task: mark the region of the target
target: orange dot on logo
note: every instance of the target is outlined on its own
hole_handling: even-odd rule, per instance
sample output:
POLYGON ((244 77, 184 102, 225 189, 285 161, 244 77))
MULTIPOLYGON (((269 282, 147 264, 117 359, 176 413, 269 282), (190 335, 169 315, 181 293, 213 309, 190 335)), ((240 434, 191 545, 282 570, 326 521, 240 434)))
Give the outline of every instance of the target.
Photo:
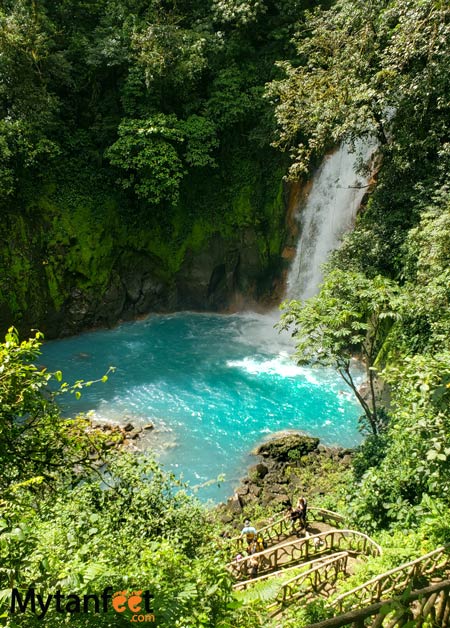
POLYGON ((136 613, 138 613, 141 609, 140 603, 142 602, 142 589, 141 591, 137 591, 132 593, 128 599, 128 606, 131 612, 136 613))
POLYGON ((120 613, 125 611, 126 607, 125 604, 127 600, 127 590, 123 590, 125 591, 119 591, 115 592, 112 596, 112 605, 115 611, 120 613))

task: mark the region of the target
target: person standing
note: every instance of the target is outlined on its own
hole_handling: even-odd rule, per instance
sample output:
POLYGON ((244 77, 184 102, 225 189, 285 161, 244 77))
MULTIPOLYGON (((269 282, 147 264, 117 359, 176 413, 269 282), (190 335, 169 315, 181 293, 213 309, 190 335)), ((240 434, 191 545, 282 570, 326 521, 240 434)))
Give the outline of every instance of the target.
POLYGON ((254 556, 253 555, 249 561, 249 574, 251 578, 256 578, 258 574, 259 562, 259 561, 258 557, 254 556))
POLYGON ((241 531, 241 538, 245 536, 249 553, 250 553, 250 549, 252 545, 256 538, 257 532, 255 527, 251 525, 250 519, 246 519, 244 523, 244 527, 241 531))
POLYGON ((307 503, 306 499, 302 496, 298 501, 297 504, 296 511, 298 514, 298 518, 300 522, 301 529, 305 529, 306 531, 307 511, 307 503))

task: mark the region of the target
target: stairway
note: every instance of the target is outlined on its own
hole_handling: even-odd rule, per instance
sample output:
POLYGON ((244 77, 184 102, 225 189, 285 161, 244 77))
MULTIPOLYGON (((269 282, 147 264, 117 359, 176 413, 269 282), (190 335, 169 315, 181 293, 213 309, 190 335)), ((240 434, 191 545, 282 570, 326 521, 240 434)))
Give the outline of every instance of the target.
MULTIPOLYGON (((401 626, 411 617, 418 616, 420 625, 424 618, 431 614, 432 618, 440 616, 445 619, 445 623, 437 625, 450 626, 450 545, 444 546, 418 558, 379 575, 351 590, 336 596, 339 575, 351 575, 357 561, 364 560, 367 555, 377 556, 382 554, 382 548, 367 535, 354 530, 343 529, 336 526, 345 522, 339 514, 315 508, 315 512, 306 530, 299 534, 293 534, 289 523, 285 518, 272 522, 258 531, 266 540, 267 548, 260 552, 231 561, 226 567, 236 581, 233 587, 237 595, 249 597, 266 587, 270 593, 263 598, 273 618, 281 617, 286 606, 300 602, 304 604, 318 597, 327 598, 333 597, 327 605, 334 611, 334 618, 319 623, 309 628, 336 628, 349 625, 363 627, 365 620, 373 619, 372 628, 401 626), (410 593, 408 598, 410 606, 400 613, 395 596, 404 595, 416 582, 428 582, 428 588, 410 593), (258 561, 258 575, 251 578, 249 566, 252 558, 258 561), (386 621, 385 603, 393 603, 393 615, 386 621)), ((242 539, 236 538, 231 540, 230 552, 242 548, 242 539)))
MULTIPOLYGON (((302 533, 293 534, 290 525, 286 518, 280 519, 260 529, 257 534, 263 536, 269 546, 262 551, 243 557, 237 557, 226 566, 236 580, 235 591, 250 591, 265 588, 271 592, 274 601, 268 607, 275 616, 285 606, 301 598, 307 599, 320 595, 327 597, 334 591, 334 584, 340 573, 350 574, 356 555, 380 555, 381 549, 372 539, 357 531, 340 529, 329 523, 330 518, 336 523, 343 523, 343 519, 339 514, 315 508, 312 513, 313 519, 302 533), (252 568, 257 563, 258 575, 251 578, 252 568)), ((242 541, 236 538, 231 541, 234 549, 242 547, 242 541)))

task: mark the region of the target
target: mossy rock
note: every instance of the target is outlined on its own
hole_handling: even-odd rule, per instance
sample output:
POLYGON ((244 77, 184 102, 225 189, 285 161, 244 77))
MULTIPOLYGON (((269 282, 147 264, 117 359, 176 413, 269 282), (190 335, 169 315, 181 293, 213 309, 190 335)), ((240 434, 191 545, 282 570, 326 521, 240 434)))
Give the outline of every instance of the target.
POLYGON ((264 457, 272 459, 279 462, 289 462, 296 459, 298 460, 302 457, 316 450, 321 439, 297 434, 289 434, 291 435, 282 436, 263 444, 257 448, 255 453, 264 457))

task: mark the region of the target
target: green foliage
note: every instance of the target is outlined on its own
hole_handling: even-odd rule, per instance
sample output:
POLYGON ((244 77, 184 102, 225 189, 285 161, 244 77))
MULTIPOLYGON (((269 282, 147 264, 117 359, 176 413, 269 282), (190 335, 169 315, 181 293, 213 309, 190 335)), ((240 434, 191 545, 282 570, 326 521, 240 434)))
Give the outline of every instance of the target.
POLYGON ((278 579, 273 579, 263 580, 255 584, 247 590, 238 591, 236 594, 236 598, 248 604, 255 604, 262 606, 268 605, 276 599, 282 585, 282 580, 277 578, 278 579))
POLYGON ((393 331, 393 324, 399 317, 398 287, 392 282, 380 276, 370 280, 362 274, 341 271, 336 269, 328 274, 323 283, 319 295, 304 302, 291 301, 281 320, 281 328, 293 327, 293 335, 296 339, 296 358, 299 364, 314 363, 334 367, 353 390, 364 411, 368 426, 373 434, 377 434, 383 426, 383 413, 377 414, 376 401, 374 386, 375 364, 381 349, 387 338, 393 331), (352 359, 356 355, 361 355, 365 365, 371 393, 371 407, 362 396, 355 383, 351 368, 352 359))
POLYGON ((154 596, 154 612, 161 627, 227 627, 252 628, 256 625, 254 612, 241 612, 241 605, 233 599, 229 574, 224 570, 225 556, 216 542, 218 532, 204 507, 187 495, 182 484, 161 470, 149 455, 135 455, 122 451, 110 452, 105 458, 105 467, 77 467, 73 473, 71 466, 101 450, 101 439, 87 438, 86 424, 62 418, 47 387, 52 378, 61 383, 61 389, 76 392, 93 382, 77 382, 71 387, 63 382, 60 370, 51 375, 33 364, 39 353, 40 335, 20 344, 13 328, 0 349, 0 395, 2 402, 0 457, 2 468, 2 498, 0 502, 0 612, 4 626, 96 626, 127 625, 132 617, 128 611, 119 617, 112 609, 107 613, 80 615, 57 611, 55 604, 51 604, 44 621, 31 611, 13 616, 9 612, 12 590, 16 588, 24 595, 30 586, 45 597, 59 589, 63 595, 101 594, 105 587, 112 587, 112 591, 148 589, 154 596))
POLYGON ((139 65, 144 69, 146 83, 148 87, 158 79, 171 82, 172 89, 185 88, 188 81, 193 81, 199 78, 207 65, 207 59, 206 52, 211 34, 200 28, 180 28, 179 19, 169 13, 161 11, 152 24, 144 24, 141 29, 135 31, 132 36, 131 47, 135 54, 139 65))
POLYGON ((128 176, 120 178, 120 182, 123 188, 132 188, 139 197, 145 199, 153 204, 158 204, 164 200, 174 203, 178 198, 178 191, 179 183, 184 174, 182 163, 175 148, 175 144, 181 142, 183 138, 181 133, 176 127, 176 117, 159 114, 144 121, 138 120, 124 120, 119 127, 119 138, 106 153, 112 164, 125 171, 128 176))
POLYGON ((235 24, 239 26, 243 26, 256 21, 259 15, 266 13, 267 8, 261 0, 214 0, 212 9, 214 18, 220 23, 225 24, 235 24))
POLYGON ((370 435, 366 438, 358 449, 353 458, 353 467, 355 479, 360 480, 364 474, 369 468, 378 466, 386 455, 386 450, 388 446, 388 440, 385 432, 384 434, 370 435))
MULTIPOLYGON (((383 376, 392 386, 393 393, 391 419, 386 438, 389 445, 382 460, 365 472, 349 505, 349 510, 361 526, 370 531, 378 527, 394 526, 404 528, 417 524, 424 512, 423 499, 436 498, 447 504, 447 509, 450 504, 449 468, 450 450, 448 446, 450 432, 449 393, 450 371, 449 352, 432 356, 417 355, 405 358, 401 364, 391 365, 385 369, 383 376)), ((369 460, 366 456, 366 465, 369 460)))
POLYGON ((186 143, 186 150, 184 154, 184 159, 189 166, 203 167, 206 166, 215 166, 216 162, 211 156, 211 152, 218 144, 216 137, 216 130, 215 126, 211 121, 204 117, 196 115, 192 115, 184 121, 180 122, 180 128, 182 129, 186 143))
POLYGON ((327 600, 318 598, 303 604, 298 604, 292 605, 283 610, 283 628, 298 628, 307 626, 311 624, 325 620, 333 616, 333 611, 327 607, 327 600))
POLYGON ((308 15, 304 27, 296 32, 297 63, 284 62, 280 64, 287 78, 272 83, 268 94, 277 104, 277 118, 280 130, 278 145, 289 150, 294 158, 291 174, 307 171, 310 161, 341 140, 351 141, 367 135, 376 137, 390 154, 403 161, 404 170, 408 170, 407 155, 425 158, 440 150, 440 138, 445 134, 443 121, 449 106, 444 100, 450 77, 446 55, 450 38, 449 9, 437 0, 416 1, 386 0, 368 5, 360 0, 338 0, 330 10, 318 9, 308 15))
MULTIPOLYGON (((76 464, 80 474, 84 465, 89 464, 89 457, 100 456, 104 453, 106 439, 100 436, 90 435, 86 431, 87 423, 81 419, 67 420, 62 419, 49 385, 51 381, 62 382, 62 372, 49 373, 43 368, 36 366, 34 362, 39 357, 42 334, 38 331, 34 338, 20 342, 16 330, 11 327, 0 347, 0 459, 2 470, 0 485, 4 490, 13 483, 36 480, 37 485, 50 483, 61 476, 74 474, 76 464)), ((71 393, 78 397, 84 385, 90 385, 94 382, 84 382, 80 380, 71 386, 64 382, 60 383, 60 392, 71 393)))
POLYGON ((178 200, 180 181, 187 172, 183 165, 182 156, 187 167, 216 165, 209 152, 217 145, 214 125, 206 118, 194 114, 186 120, 179 121, 175 115, 158 114, 144 120, 123 120, 119 127, 119 139, 105 152, 112 164, 125 171, 128 176, 119 179, 123 189, 132 188, 139 198, 143 198, 155 206, 166 200, 173 204, 178 200), (182 155, 181 150, 176 148, 184 142, 187 146, 182 155))
MULTIPOLYGON (((339 581, 336 593, 333 597, 350 591, 377 576, 399 566, 404 563, 414 560, 429 550, 425 544, 421 542, 420 535, 403 531, 395 533, 383 534, 377 538, 378 542, 382 544, 383 550, 382 556, 370 557, 363 561, 357 561, 352 574, 343 580, 339 581)), ((345 600, 344 606, 344 610, 351 607, 356 601, 354 597, 350 596, 345 600)))
MULTIPOLYGON (((405 358, 402 364, 388 367, 383 375, 393 388, 393 420, 392 427, 395 444, 399 445, 397 433, 401 432, 404 440, 400 465, 397 469, 404 482, 411 481, 415 475, 415 482, 425 487, 429 493, 440 497, 445 500, 450 500, 450 484, 448 483, 450 454, 449 442, 450 426, 450 354, 447 352, 429 356, 418 355, 405 358), (403 461, 407 463, 404 468, 403 461)), ((396 453, 392 445, 386 463, 393 460, 396 453)))
POLYGON ((438 497, 432 498, 426 494, 424 494, 420 505, 417 509, 420 516, 420 534, 422 538, 426 540, 431 549, 442 544, 446 544, 450 543, 450 529, 448 513, 448 503, 438 497))
MULTIPOLYGON (((205 5, 194 0, 163 7, 155 2, 100 0, 87 3, 83 0, 32 3, 27 0, 7 0, 2 6, 0 20, 0 204, 7 217, 1 228, 2 239, 12 242, 0 252, 1 281, 0 318, 7 324, 43 326, 53 316, 59 321, 77 293, 90 310, 118 285, 123 251, 151 261, 153 274, 170 292, 188 251, 197 251, 219 232, 229 249, 242 246, 242 228, 255 227, 255 246, 259 253, 257 283, 263 270, 276 271, 284 236, 283 198, 276 199, 286 164, 269 146, 273 126, 269 106, 262 99, 263 84, 273 76, 273 60, 291 45, 280 34, 291 28, 292 14, 287 15, 285 3, 276 4, 267 12, 263 5, 235 6, 241 17, 230 17, 235 8, 205 5), (246 200, 245 216, 241 217, 242 200, 246 200)), ((292 13, 300 15, 303 9, 301 2, 292 13)))
MULTIPOLYGON (((356 393, 350 365, 353 354, 364 360, 370 387, 371 403, 360 396, 371 435, 354 458, 354 484, 341 472, 335 493, 318 471, 300 468, 303 483, 327 494, 317 501, 332 508, 341 505, 345 484, 349 487, 348 515, 366 531, 389 530, 378 539, 388 548, 383 559, 366 567, 349 586, 448 540, 449 486, 449 219, 448 176, 449 8, 438 0, 386 0, 376 3, 348 0, 332 2, 227 0, 206 4, 190 0, 168 6, 141 0, 50 1, 5 0, 0 11, 0 191, 2 216, 1 313, 4 319, 47 318, 49 301, 61 313, 75 288, 93 306, 118 278, 117 263, 132 267, 136 255, 150 261, 155 276, 170 284, 189 251, 199 251, 214 234, 238 251, 244 241, 266 271, 276 265, 284 240, 283 190, 280 183, 287 161, 269 148, 274 133, 273 108, 277 104, 278 145, 293 157, 292 174, 305 173, 335 144, 372 135, 379 143, 377 185, 352 231, 334 257, 320 296, 304 304, 291 303, 282 325, 295 325, 299 359, 336 366, 356 393), (386 412, 376 400, 375 373, 389 384, 386 412), (268 81, 268 100, 261 97, 268 81)), ((60 585, 65 591, 97 592, 107 585, 148 587, 158 592, 158 613, 161 626, 217 626, 239 628, 270 624, 260 603, 242 606, 234 599, 205 512, 147 458, 111 457, 101 478, 86 464, 82 470, 74 464, 88 461, 93 449, 105 456, 103 443, 87 433, 83 420, 62 421, 47 384, 61 385, 59 372, 52 375, 35 366, 40 337, 21 343, 12 329, 0 351, 0 455, 1 459, 0 590, 33 584, 45 593, 60 585)), ((285 611, 285 626, 316 622, 327 614, 318 604, 285 611)), ((90 617, 86 625, 117 625, 117 617, 90 617)), ((51 614, 49 626, 63 625, 67 617, 51 614)), ((78 395, 82 382, 69 389, 78 395)))
POLYGON ((354 458, 355 485, 349 504, 349 512, 366 530, 421 528, 424 521, 437 521, 433 539, 447 538, 442 521, 448 505, 447 475, 448 411, 447 385, 449 328, 449 204, 446 178, 449 165, 448 136, 448 103, 444 95, 449 85, 449 69, 445 59, 450 35, 448 6, 434 0, 401 2, 394 0, 369 5, 353 0, 337 0, 330 10, 318 9, 307 15, 304 27, 296 29, 297 58, 280 64, 286 77, 272 82, 267 93, 276 105, 279 128, 278 145, 292 153, 292 174, 306 171, 329 148, 344 140, 352 142, 364 136, 374 136, 379 142, 376 185, 353 230, 333 256, 324 285, 323 309, 313 301, 291 311, 292 323, 298 315, 310 337, 299 335, 302 360, 318 351, 319 359, 332 364, 331 354, 334 349, 346 356, 359 352, 359 342, 351 346, 351 325, 365 309, 359 334, 362 338, 374 322, 363 300, 361 308, 357 298, 345 297, 352 308, 336 307, 335 294, 328 289, 335 272, 345 287, 356 275, 368 282, 386 281, 395 287, 387 320, 383 323, 370 365, 376 368, 383 385, 390 425, 384 433, 367 439, 354 458), (344 312, 349 317, 350 327, 340 332, 344 312), (440 500, 440 514, 431 514, 433 500, 440 500), (321 331, 320 323, 326 321, 328 336, 321 331))
POLYGON ((43 15, 38 15, 36 11, 30 11, 26 2, 17 1, 9 13, 6 9, 0 10, 0 191, 3 197, 12 195, 16 188, 17 179, 23 170, 28 170, 34 167, 46 167, 49 158, 59 155, 59 148, 54 139, 49 137, 49 129, 58 101, 48 88, 48 82, 53 75, 62 73, 64 64, 54 51, 52 26, 43 15), (48 73, 48 79, 42 76, 48 73))
POLYGON ((406 269, 409 304, 414 304, 413 309, 414 314, 405 323, 405 332, 408 344, 415 351, 438 351, 446 347, 450 333, 450 201, 448 191, 444 189, 435 199, 434 206, 426 208, 421 217, 419 225, 410 231, 405 245, 406 253, 405 265, 406 269))
MULTIPOLYGON (((41 502, 38 510, 34 507, 25 487, 17 488, 15 498, 2 503, 3 527, 0 534, 0 548, 3 560, 0 576, 4 588, 16 587, 23 591, 33 585, 45 595, 57 588, 65 594, 101 593, 107 585, 115 590, 148 588, 155 596, 154 611, 160 626, 216 626, 227 613, 226 607, 231 598, 230 580, 223 570, 223 557, 210 545, 215 532, 206 519, 206 511, 181 490, 175 491, 174 479, 166 475, 149 458, 123 454, 109 460, 107 475, 102 479, 93 477, 73 489, 61 487, 55 497, 41 502), (17 507, 17 493, 22 497, 21 507, 17 507)), ((117 616, 112 610, 106 615, 73 616, 70 623, 80 626, 89 625, 107 626, 117 616)), ((68 618, 56 612, 53 604, 46 617, 47 625, 64 626, 68 618)), ((40 625, 36 617, 28 613, 24 618, 29 626, 40 625)))
POLYGON ((238 66, 233 66, 220 71, 212 84, 212 93, 206 104, 206 109, 209 116, 222 129, 229 127, 241 121, 249 111, 252 105, 252 100, 245 87, 245 78, 239 70, 238 66))

